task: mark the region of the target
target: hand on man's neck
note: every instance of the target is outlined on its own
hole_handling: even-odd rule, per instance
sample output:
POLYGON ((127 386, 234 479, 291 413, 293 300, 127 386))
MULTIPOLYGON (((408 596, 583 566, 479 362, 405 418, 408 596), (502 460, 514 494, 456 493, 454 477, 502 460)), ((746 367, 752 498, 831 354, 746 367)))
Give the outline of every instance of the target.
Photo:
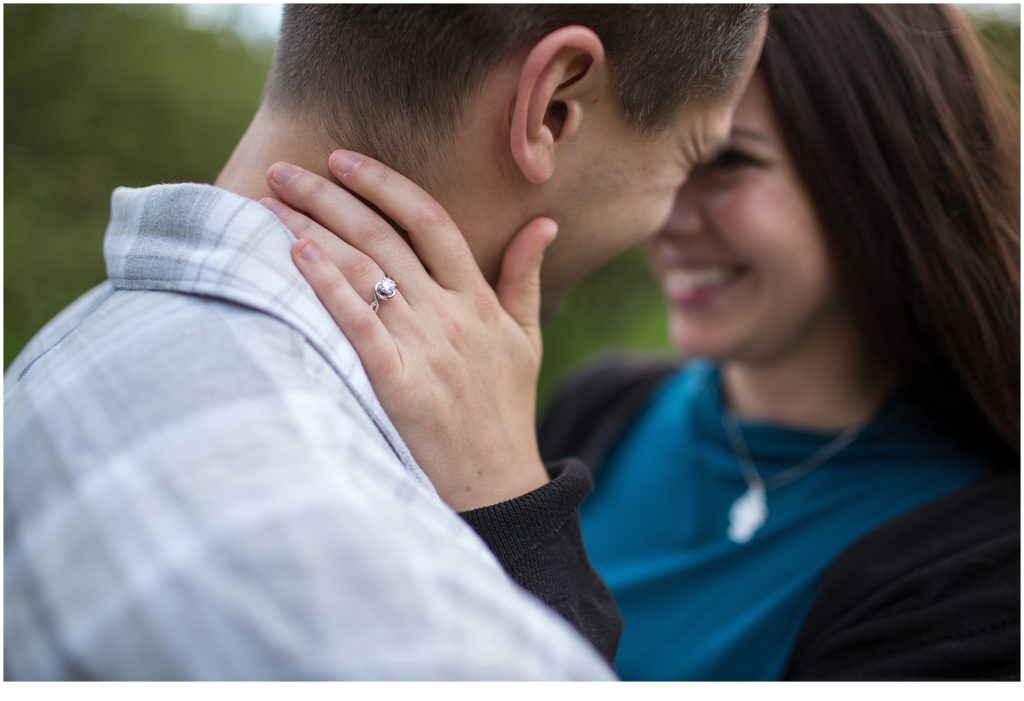
MULTIPOLYGON (((430 188, 430 194, 443 205, 466 238, 486 278, 493 284, 497 281, 502 254, 509 240, 528 219, 523 212, 523 200, 512 193, 505 174, 481 148, 487 142, 484 134, 466 133, 464 142, 472 147, 456 148, 447 171, 458 174, 430 188)), ((265 180, 271 164, 282 161, 296 165, 336 182, 328 167, 328 157, 340 144, 328 145, 319 137, 315 127, 295 117, 282 115, 262 105, 215 182, 216 186, 253 200, 275 196, 265 180)), ((486 127, 482 124, 468 120, 475 127, 484 133, 486 127)))

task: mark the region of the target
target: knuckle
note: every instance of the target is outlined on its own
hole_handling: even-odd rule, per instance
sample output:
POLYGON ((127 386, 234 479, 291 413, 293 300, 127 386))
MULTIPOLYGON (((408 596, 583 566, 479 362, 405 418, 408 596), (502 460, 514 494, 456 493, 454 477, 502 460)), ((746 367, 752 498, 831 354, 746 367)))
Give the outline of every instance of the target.
POLYGON ((457 355, 453 356, 450 352, 441 352, 435 348, 426 356, 426 363, 430 370, 430 375, 441 380, 447 387, 453 383, 444 381, 451 378, 453 374, 453 358, 457 358, 457 355))
POLYGON ((446 308, 442 306, 438 311, 438 317, 442 331, 445 337, 453 347, 458 348, 463 347, 466 340, 466 330, 463 320, 446 308))
POLYGON ((317 199, 323 192, 324 181, 308 172, 302 171, 292 181, 296 191, 302 199, 308 201, 317 199))
POLYGON ((351 330, 357 337, 366 338, 372 338, 371 334, 373 330, 376 320, 372 312, 367 308, 368 312, 354 315, 349 326, 351 330))
POLYGON ((491 289, 484 285, 480 285, 470 292, 470 298, 474 309, 478 316, 486 321, 491 321, 497 316, 499 304, 497 299, 491 289))
POLYGON ((311 197, 316 198, 325 197, 334 191, 334 186, 322 177, 314 174, 310 174, 306 177, 311 181, 309 186, 311 197))
POLYGON ((376 274, 376 265, 371 259, 361 253, 350 257, 344 264, 343 269, 347 277, 357 280, 374 277, 376 274))
POLYGON ((360 228, 359 234, 361 241, 371 245, 379 245, 388 241, 393 234, 391 228, 384 222, 380 220, 375 220, 364 223, 360 228))
POLYGON ((297 238, 305 238, 306 234, 314 230, 314 222, 304 216, 293 213, 291 213, 284 220, 287 226, 297 238))
POLYGON ((438 203, 434 202, 430 202, 419 211, 416 217, 416 224, 420 231, 428 232, 440 229, 447 228, 450 222, 450 218, 444 207, 438 203))
POLYGON ((331 299, 339 299, 343 297, 344 289, 347 285, 347 282, 343 276, 339 275, 330 275, 323 280, 319 287, 323 295, 331 299))
POLYGON ((390 171, 381 164, 372 160, 368 160, 358 170, 362 175, 366 184, 375 189, 385 187, 390 179, 390 171))

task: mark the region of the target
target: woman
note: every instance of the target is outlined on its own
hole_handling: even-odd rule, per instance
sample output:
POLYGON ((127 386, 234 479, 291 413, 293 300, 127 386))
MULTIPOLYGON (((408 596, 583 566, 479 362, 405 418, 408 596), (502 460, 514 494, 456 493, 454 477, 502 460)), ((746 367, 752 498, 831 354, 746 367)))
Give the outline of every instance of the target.
MULTIPOLYGON (((626 679, 1012 678, 1019 675, 1019 145, 1013 116, 966 21, 952 7, 792 6, 775 14, 758 72, 739 107, 728 149, 691 176, 665 229, 650 246, 654 267, 672 303, 671 338, 684 356, 702 358, 679 366, 636 361, 607 363, 575 379, 556 399, 540 432, 546 456, 582 455, 595 472, 597 489, 580 514, 587 550, 621 607, 627 625, 615 666, 626 679)), ((298 243, 296 261, 362 356, 384 404, 402 405, 400 372, 373 358, 353 315, 355 292, 340 302, 337 269, 304 263, 298 243)), ((538 503, 547 500, 557 480, 519 499, 465 514, 513 571, 509 542, 536 537, 538 503)), ((454 298, 436 296, 438 315, 390 320, 368 336, 396 344, 404 362, 416 363, 425 328, 450 327, 454 298)), ((512 244, 498 298, 529 336, 536 302, 526 299, 539 259, 528 259, 512 244)), ((449 375, 474 362, 493 373, 502 334, 478 333, 472 351, 449 355, 449 375)), ((422 413, 404 411, 398 427, 430 454, 422 413)), ((543 580, 556 558, 548 557, 519 578, 544 596, 543 580)), ((376 194, 341 180, 403 223, 376 194)), ((533 445, 518 419, 507 421, 524 445, 533 445)), ((572 576, 589 582, 585 556, 572 576)), ((455 455, 472 440, 446 447, 455 455)))
MULTIPOLYGON (((546 455, 578 454, 597 467, 598 492, 582 509, 583 533, 591 559, 613 592, 627 623, 616 663, 623 676, 652 679, 680 670, 689 678, 779 678, 791 664, 830 666, 815 650, 842 635, 848 662, 877 664, 851 651, 870 634, 898 637, 899 628, 877 617, 830 632, 836 614, 820 581, 830 563, 833 577, 878 566, 905 588, 930 585, 920 562, 900 568, 901 540, 926 522, 911 520, 875 534, 876 547, 839 556, 861 536, 998 470, 1017 471, 1019 407, 1019 293, 1015 133, 1000 122, 1003 99, 983 73, 982 56, 963 22, 951 8, 791 8, 778 12, 759 69, 738 110, 729 147, 685 184, 667 228, 650 244, 654 267, 671 302, 671 338, 683 354, 717 361, 692 363, 682 370, 608 364, 580 378, 557 399, 540 434, 546 455), (641 509, 653 516, 624 526, 621 514, 641 509), (683 454, 682 464, 659 457, 683 454)), ((958 623, 920 597, 910 633, 937 638, 927 646, 934 651, 969 627, 994 625, 1012 610, 958 623)), ((932 537, 964 536, 969 524, 948 524, 932 537)), ((932 662, 921 647, 899 653, 922 665, 932 662)), ((978 558, 981 551, 949 549, 943 557, 978 558)), ((846 607, 869 605, 866 597, 843 600, 846 607)), ((963 595, 990 596, 990 588, 963 591, 963 595)), ((836 584, 837 596, 850 597, 851 589, 836 584)))

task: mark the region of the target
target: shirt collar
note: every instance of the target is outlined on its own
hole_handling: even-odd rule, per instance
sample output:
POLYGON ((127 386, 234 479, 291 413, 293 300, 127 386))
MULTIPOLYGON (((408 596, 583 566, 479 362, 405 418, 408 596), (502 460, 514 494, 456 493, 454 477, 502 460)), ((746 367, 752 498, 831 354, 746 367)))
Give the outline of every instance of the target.
POLYGON ((358 356, 291 260, 290 251, 296 238, 271 211, 254 201, 216 187, 199 184, 170 184, 139 188, 117 188, 112 197, 112 215, 103 246, 108 277, 115 288, 130 290, 160 290, 216 297, 262 311, 294 327, 325 358, 358 399, 412 476, 432 493, 436 493, 380 405, 358 356))

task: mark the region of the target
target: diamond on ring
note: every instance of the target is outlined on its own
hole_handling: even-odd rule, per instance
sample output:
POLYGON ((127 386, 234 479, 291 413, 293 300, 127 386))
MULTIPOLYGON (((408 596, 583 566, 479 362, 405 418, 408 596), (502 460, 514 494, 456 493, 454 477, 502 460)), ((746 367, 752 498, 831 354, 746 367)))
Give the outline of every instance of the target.
POLYGON ((377 282, 374 288, 374 300, 370 303, 371 309, 375 312, 379 311, 380 302, 384 300, 388 300, 394 297, 397 292, 397 283, 389 277, 385 276, 384 278, 377 282))
POLYGON ((382 299, 389 299, 395 296, 397 289, 397 285, 395 281, 388 277, 385 277, 377 283, 375 287, 375 294, 382 299))

